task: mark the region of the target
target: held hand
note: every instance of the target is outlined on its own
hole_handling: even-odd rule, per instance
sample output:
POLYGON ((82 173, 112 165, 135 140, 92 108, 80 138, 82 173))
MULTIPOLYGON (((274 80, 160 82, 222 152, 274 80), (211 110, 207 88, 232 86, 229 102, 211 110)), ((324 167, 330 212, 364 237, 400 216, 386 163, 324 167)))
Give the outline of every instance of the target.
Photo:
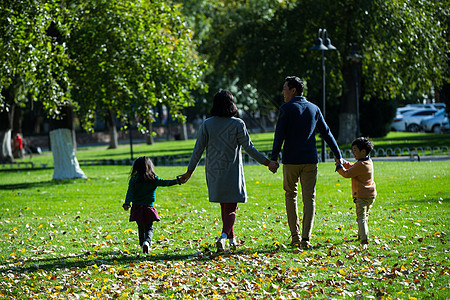
POLYGON ((271 172, 275 174, 276 173, 278 168, 279 168, 279 163, 277 161, 273 161, 271 160, 268 166, 268 167, 271 172))
POLYGON ((127 211, 131 206, 128 204, 123 204, 123 206, 122 206, 125 211, 127 211))
POLYGON ((192 173, 186 172, 187 173, 177 176, 179 179, 181 184, 185 184, 190 178, 192 173))
POLYGON ((343 158, 338 159, 338 158, 335 157, 334 160, 335 158, 336 165, 341 164, 343 164, 344 160, 343 158))

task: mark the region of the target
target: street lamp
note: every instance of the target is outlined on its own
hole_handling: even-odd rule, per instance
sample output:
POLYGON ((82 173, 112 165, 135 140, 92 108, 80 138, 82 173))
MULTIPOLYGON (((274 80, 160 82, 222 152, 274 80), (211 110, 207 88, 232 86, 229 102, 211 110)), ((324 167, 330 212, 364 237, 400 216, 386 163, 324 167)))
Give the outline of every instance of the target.
MULTIPOLYGON (((322 53, 322 107, 322 111, 324 120, 326 116, 325 91, 325 65, 324 50, 336 50, 336 48, 332 45, 330 40, 328 37, 326 29, 319 29, 318 33, 318 37, 313 47, 311 47, 311 50, 320 50, 322 53)), ((322 141, 322 155, 321 153, 322 162, 325 162, 326 158, 326 147, 323 135, 321 139, 322 141)))
POLYGON ((355 89, 355 97, 356 119, 356 137, 357 139, 360 135, 360 131, 359 112, 359 99, 358 78, 358 65, 360 62, 362 58, 362 56, 357 52, 356 45, 353 45, 352 51, 348 58, 352 61, 353 65, 353 74, 355 89))

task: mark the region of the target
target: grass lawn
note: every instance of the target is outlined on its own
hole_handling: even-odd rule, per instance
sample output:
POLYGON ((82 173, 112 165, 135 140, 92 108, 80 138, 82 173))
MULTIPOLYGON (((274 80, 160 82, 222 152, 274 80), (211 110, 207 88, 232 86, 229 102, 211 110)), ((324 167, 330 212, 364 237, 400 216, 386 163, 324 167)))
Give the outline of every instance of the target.
MULTIPOLYGON (((153 298, 200 299, 326 298, 443 299, 450 297, 449 229, 450 191, 450 161, 438 162, 374 162, 378 195, 369 219, 370 239, 369 250, 362 250, 356 241, 357 227, 350 182, 336 174, 332 163, 319 164, 315 222, 312 240, 313 250, 290 248, 282 187, 282 171, 272 175, 264 166, 244 166, 249 201, 239 206, 236 227, 239 246, 236 252, 216 256, 214 243, 221 230, 219 205, 207 202, 207 192, 203 167, 199 167, 186 185, 158 188, 156 202, 162 221, 156 224, 151 253, 144 256, 138 246, 137 225, 128 221, 129 213, 121 209, 127 186, 129 166, 87 166, 82 168, 90 179, 51 181, 53 170, 0 171, 0 298, 111 299, 149 299, 153 298)), ((173 178, 185 171, 185 167, 157 167, 157 174, 163 178, 173 178)))

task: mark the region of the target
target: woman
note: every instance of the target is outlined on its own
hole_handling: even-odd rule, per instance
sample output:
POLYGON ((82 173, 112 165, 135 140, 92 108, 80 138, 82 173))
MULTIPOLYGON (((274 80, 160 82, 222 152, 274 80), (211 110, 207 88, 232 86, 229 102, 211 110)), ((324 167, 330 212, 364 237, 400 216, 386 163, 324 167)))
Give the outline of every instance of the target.
POLYGON ((224 251, 226 239, 229 239, 230 247, 234 250, 236 246, 236 241, 234 233, 234 225, 238 203, 245 203, 247 199, 242 160, 241 147, 258 162, 267 166, 274 174, 278 167, 278 163, 268 159, 254 148, 244 122, 236 117, 238 110, 235 104, 233 95, 228 91, 221 90, 215 95, 211 112, 212 117, 204 121, 199 130, 197 140, 189 163, 187 172, 179 177, 183 184, 191 177, 206 148, 206 160, 205 167, 209 198, 209 202, 220 203, 223 226, 222 233, 216 243, 218 253, 224 251))

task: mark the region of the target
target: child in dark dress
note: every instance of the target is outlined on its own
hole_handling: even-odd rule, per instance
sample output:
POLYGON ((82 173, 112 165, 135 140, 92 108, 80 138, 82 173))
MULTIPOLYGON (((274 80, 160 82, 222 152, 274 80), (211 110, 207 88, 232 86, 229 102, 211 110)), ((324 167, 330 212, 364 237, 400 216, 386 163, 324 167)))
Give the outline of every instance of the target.
POLYGON ((179 178, 175 179, 162 179, 157 177, 154 170, 154 166, 150 158, 144 156, 136 159, 133 164, 130 175, 129 184, 126 196, 125 202, 123 205, 124 210, 128 210, 130 207, 130 203, 132 203, 129 221, 134 221, 138 224, 139 243, 143 250, 143 253, 148 253, 153 234, 153 222, 159 222, 160 218, 157 211, 154 206, 156 190, 158 186, 171 186, 177 184, 181 184, 179 178))

